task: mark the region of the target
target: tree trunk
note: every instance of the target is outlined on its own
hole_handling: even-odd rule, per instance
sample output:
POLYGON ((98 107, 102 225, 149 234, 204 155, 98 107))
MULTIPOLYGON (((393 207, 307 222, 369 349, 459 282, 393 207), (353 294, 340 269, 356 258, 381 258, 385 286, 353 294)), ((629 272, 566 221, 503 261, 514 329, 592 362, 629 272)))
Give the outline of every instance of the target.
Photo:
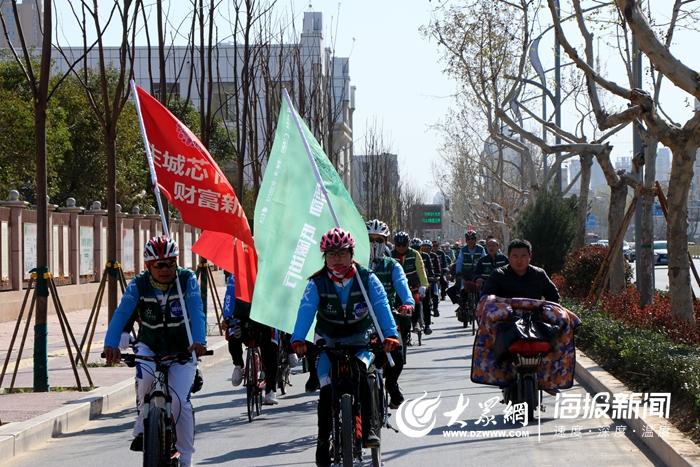
POLYGON ((642 212, 641 223, 641 232, 635 234, 635 242, 640 242, 638 266, 636 273, 637 290, 640 296, 640 306, 646 306, 652 302, 655 288, 654 277, 654 257, 652 248, 654 237, 653 209, 655 197, 652 191, 656 177, 655 166, 658 141, 647 138, 645 149, 645 170, 644 185, 645 189, 640 198, 642 212))
MULTIPOLYGON (((611 247, 617 234, 625 214, 628 187, 622 179, 617 184, 611 187, 611 194, 608 218, 608 233, 609 243, 611 247)), ((616 293, 624 289, 625 285, 624 272, 624 266, 621 246, 618 246, 611 258, 609 269, 609 287, 611 292, 616 293)))
MULTIPOLYGON (((120 260, 117 256, 117 233, 116 192, 116 116, 113 124, 106 130, 105 135, 107 162, 107 207, 108 211, 107 228, 107 260, 113 264, 120 260)), ((113 314, 117 307, 117 281, 113 268, 107 276, 108 291, 108 322, 111 321, 113 314)))
POLYGON ((687 239, 688 235, 687 206, 689 190, 693 175, 693 167, 696 156, 697 146, 686 142, 686 144, 672 147, 673 160, 668 193, 668 219, 667 230, 669 287, 671 299, 671 313, 676 318, 690 323, 694 323, 693 308, 693 302, 691 292, 687 239))
POLYGON ((585 244, 586 224, 588 209, 588 204, 590 188, 591 170, 593 162, 593 154, 585 154, 580 156, 580 193, 578 198, 577 213, 577 220, 576 235, 574 242, 573 249, 582 248, 585 244))

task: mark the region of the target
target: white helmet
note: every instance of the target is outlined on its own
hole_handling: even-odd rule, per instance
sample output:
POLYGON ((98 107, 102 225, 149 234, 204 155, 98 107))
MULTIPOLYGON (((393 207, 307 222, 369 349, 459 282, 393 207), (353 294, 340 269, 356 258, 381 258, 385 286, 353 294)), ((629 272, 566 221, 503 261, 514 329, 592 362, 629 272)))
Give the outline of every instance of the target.
POLYGON ((386 223, 382 222, 377 219, 370 220, 366 223, 368 234, 373 235, 380 235, 386 237, 390 237, 390 230, 386 223))

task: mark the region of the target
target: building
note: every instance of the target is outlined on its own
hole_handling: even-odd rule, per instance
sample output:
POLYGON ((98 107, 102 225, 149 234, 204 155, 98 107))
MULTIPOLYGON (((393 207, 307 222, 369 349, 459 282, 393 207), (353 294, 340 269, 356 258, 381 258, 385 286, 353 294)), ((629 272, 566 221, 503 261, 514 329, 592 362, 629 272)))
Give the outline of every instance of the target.
POLYGON ((373 155, 356 155, 352 157, 352 188, 351 192, 353 200, 359 211, 364 215, 370 217, 376 217, 392 225, 397 219, 398 213, 400 186, 400 179, 397 155, 388 153, 373 155))
MULTIPOLYGON (((25 42, 28 48, 40 48, 42 41, 41 29, 43 10, 43 0, 18 0, 17 5, 17 10, 25 42)), ((17 50, 21 49, 21 43, 17 26, 13 11, 12 2, 9 0, 0 0, 0 8, 11 44, 17 50)), ((4 33, 0 35, 0 47, 5 48, 10 47, 4 33)))
MULTIPOLYGON (((324 45, 322 13, 308 11, 304 13, 302 31, 297 43, 274 44, 263 46, 253 45, 256 67, 250 67, 248 78, 253 84, 252 91, 248 96, 248 120, 253 121, 247 133, 249 141, 246 147, 246 161, 257 159, 259 166, 243 175, 248 182, 261 175, 270 150, 278 115, 277 110, 282 98, 282 89, 286 88, 298 111, 334 163, 346 186, 351 187, 352 134, 355 88, 350 85, 349 58, 334 56, 330 48, 324 45)), ((240 115, 244 100, 241 88, 244 53, 243 45, 223 42, 216 45, 212 70, 211 109, 233 133, 237 133, 237 124, 244 118, 240 115)), ((187 97, 192 105, 198 108, 200 104, 199 82, 200 50, 186 46, 171 46, 166 57, 166 85, 169 95, 183 99, 187 97)), ((134 80, 157 97, 160 91, 157 48, 135 47, 134 80)), ((63 48, 67 59, 60 54, 55 54, 55 72, 65 72, 83 52, 82 47, 63 48)), ((108 64, 117 68, 119 63, 119 47, 106 47, 105 58, 108 64)), ((87 56, 88 67, 96 67, 99 59, 97 50, 93 49, 87 56)))
POLYGON ((617 160, 614 165, 616 170, 623 170, 628 173, 632 173, 632 156, 619 156, 617 160))
POLYGON ((670 179, 671 163, 672 157, 670 149, 666 147, 659 147, 657 151, 656 162, 655 166, 656 174, 656 179, 663 185, 667 185, 670 179))

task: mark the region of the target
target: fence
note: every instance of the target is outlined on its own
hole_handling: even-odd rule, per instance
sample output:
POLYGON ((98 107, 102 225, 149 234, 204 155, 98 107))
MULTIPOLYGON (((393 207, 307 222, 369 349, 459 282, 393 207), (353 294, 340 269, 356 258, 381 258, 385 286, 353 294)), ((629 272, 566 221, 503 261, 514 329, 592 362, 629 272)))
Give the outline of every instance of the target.
MULTIPOLYGON (((94 202, 90 209, 75 206, 75 200, 69 197, 64 208, 49 204, 48 265, 57 285, 81 284, 100 280, 107 260, 107 210, 102 210, 99 202, 94 202)), ((27 203, 18 199, 18 193, 12 190, 8 200, 0 202, 0 291, 25 289, 29 276, 28 271, 35 267, 37 262, 36 247, 36 211, 31 209, 27 203)), ((161 232, 161 220, 152 207, 146 215, 141 214, 137 208, 130 214, 121 213, 118 205, 117 215, 117 256, 127 277, 137 274, 143 270, 143 246, 150 237, 161 232)), ((191 248, 201 231, 178 220, 171 220, 170 228, 173 239, 178 243, 180 251, 179 264, 184 267, 195 268, 198 259, 191 248)))

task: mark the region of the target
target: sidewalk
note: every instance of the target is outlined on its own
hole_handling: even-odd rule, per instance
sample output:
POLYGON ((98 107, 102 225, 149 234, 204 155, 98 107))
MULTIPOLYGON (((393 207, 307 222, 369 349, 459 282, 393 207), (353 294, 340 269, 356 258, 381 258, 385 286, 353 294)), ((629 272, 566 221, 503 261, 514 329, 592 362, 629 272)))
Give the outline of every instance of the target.
MULTIPOLYGON (((57 315, 51 309, 48 318, 48 362, 50 391, 45 393, 32 393, 33 379, 33 359, 34 321, 30 323, 15 382, 14 387, 26 392, 0 394, 0 424, 4 429, 10 424, 25 421, 72 403, 89 395, 93 392, 77 392, 75 376, 73 372, 57 315)), ((100 358, 107 326, 107 312, 104 306, 99 315, 90 353, 87 358, 88 368, 94 388, 105 388, 132 378, 134 370, 125 366, 105 367, 104 360, 100 358)), ((85 332, 85 328, 91 309, 83 309, 65 314, 79 346, 85 332)), ((23 321, 14 345, 4 378, 0 387, 4 391, 10 387, 25 324, 23 321)), ((0 322, 0 365, 4 364, 16 322, 0 322)), ((221 346, 224 339, 219 336, 212 301, 210 296, 208 308, 209 347, 221 346)), ((83 367, 78 365, 78 375, 83 387, 89 389, 89 384, 83 367)), ((225 287, 217 287, 221 298, 225 292, 225 287)))

